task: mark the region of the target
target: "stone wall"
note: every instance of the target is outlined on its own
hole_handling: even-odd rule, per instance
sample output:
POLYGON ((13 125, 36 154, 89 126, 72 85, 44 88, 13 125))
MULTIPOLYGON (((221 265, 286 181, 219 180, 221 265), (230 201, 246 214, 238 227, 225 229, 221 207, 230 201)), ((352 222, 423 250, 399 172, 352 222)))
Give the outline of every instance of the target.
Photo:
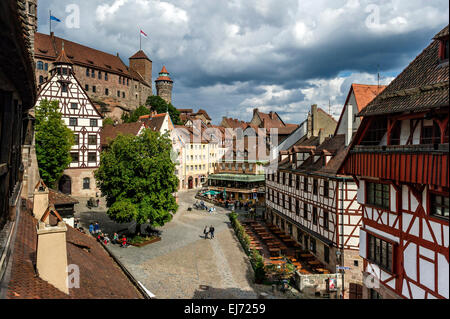
POLYGON ((96 185, 96 181, 94 176, 94 172, 97 168, 87 168, 85 169, 68 169, 64 171, 64 175, 70 176, 71 180, 71 196, 78 197, 85 197, 87 198, 101 196, 101 192, 96 185), (83 182, 84 178, 90 178, 90 189, 83 189, 83 182))
POLYGON ((297 272, 295 274, 295 280, 296 288, 301 292, 305 294, 309 297, 313 297, 320 292, 321 295, 328 294, 327 289, 328 279, 336 279, 337 283, 337 292, 329 292, 330 298, 340 296, 340 292, 342 287, 342 274, 329 274, 325 275, 321 274, 313 275, 302 275, 297 272))
POLYGON ((163 99, 168 103, 171 103, 172 101, 172 93, 173 83, 166 81, 157 81, 156 83, 157 95, 161 97, 163 99))

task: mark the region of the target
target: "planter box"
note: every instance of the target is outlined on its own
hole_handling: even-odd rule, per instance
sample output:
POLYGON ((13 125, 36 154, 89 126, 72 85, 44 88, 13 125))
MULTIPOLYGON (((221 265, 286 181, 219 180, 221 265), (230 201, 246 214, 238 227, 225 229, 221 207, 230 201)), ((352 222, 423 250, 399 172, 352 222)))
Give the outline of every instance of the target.
POLYGON ((141 243, 137 244, 132 244, 130 243, 131 246, 140 247, 141 247, 154 243, 158 242, 162 240, 160 237, 156 237, 158 238, 155 238, 151 240, 141 243))

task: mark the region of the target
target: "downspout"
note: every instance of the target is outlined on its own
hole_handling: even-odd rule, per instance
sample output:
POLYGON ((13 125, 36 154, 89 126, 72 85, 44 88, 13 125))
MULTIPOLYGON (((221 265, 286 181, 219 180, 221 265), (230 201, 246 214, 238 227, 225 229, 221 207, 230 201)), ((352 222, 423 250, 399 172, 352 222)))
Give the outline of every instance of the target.
MULTIPOLYGON (((340 200, 341 204, 340 210, 341 214, 341 253, 340 259, 341 267, 344 267, 344 216, 344 189, 345 181, 342 181, 341 192, 341 196, 340 200)), ((341 269, 342 273, 342 298, 344 297, 345 289, 345 269, 341 269)))

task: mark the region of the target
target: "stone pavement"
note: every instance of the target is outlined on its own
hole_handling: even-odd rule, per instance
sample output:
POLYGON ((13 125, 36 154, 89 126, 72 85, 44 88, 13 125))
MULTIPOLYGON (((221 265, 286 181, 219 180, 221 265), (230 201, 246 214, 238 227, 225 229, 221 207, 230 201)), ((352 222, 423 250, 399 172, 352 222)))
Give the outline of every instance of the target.
MULTIPOLYGON (((228 211, 223 208, 217 207, 216 213, 210 214, 205 211, 194 210, 190 212, 186 211, 195 201, 195 192, 191 191, 180 193, 180 208, 172 221, 161 228, 162 234, 162 241, 139 248, 135 247, 121 248, 116 244, 108 247, 125 266, 143 285, 160 299, 254 299, 258 297, 258 293, 270 291, 270 287, 253 284, 254 273, 250 263, 232 229, 227 215, 228 211), (215 239, 203 239, 203 233, 204 226, 215 226, 215 239)), ((98 220, 102 230, 108 233, 127 228, 132 225, 119 225, 110 220, 105 213, 89 211, 80 207, 81 211, 76 213, 76 217, 80 217, 82 226, 87 228, 90 222, 98 220)), ((298 296, 289 294, 277 296, 284 298, 298 296)))

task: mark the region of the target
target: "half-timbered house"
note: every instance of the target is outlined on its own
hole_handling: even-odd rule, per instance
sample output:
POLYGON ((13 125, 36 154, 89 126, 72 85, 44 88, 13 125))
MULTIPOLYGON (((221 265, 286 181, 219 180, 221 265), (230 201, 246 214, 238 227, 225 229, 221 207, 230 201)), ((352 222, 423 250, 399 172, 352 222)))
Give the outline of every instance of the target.
MULTIPOLYGON (((270 223, 276 225, 300 244, 302 249, 311 253, 332 273, 342 272, 344 280, 343 297, 348 298, 360 298, 362 287, 362 259, 359 255, 359 230, 362 218, 362 209, 357 200, 357 186, 352 177, 337 173, 348 150, 349 141, 353 135, 353 128, 358 128, 359 120, 354 115, 368 104, 384 87, 352 84, 338 124, 334 124, 335 135, 325 134, 323 129, 312 119, 307 120, 307 133, 289 150, 280 152, 277 171, 268 171, 266 177, 266 202, 267 210, 265 218, 270 223)), ((328 133, 331 127, 327 127, 328 133)))
POLYGON ((449 298, 449 168, 448 164, 449 140, 449 26, 437 34, 430 45, 376 98, 357 115, 364 117, 343 166, 343 172, 353 176, 358 185, 358 202, 363 206, 363 218, 360 233, 360 255, 364 260, 364 284, 363 295, 367 298, 403 298, 420 299, 449 298))
POLYGON ((50 101, 58 101, 62 117, 65 123, 75 134, 75 143, 71 151, 72 161, 69 167, 65 170, 63 175, 59 182, 59 190, 66 194, 71 194, 77 197, 90 197, 99 196, 100 193, 96 186, 94 175, 94 170, 99 167, 101 146, 100 137, 100 133, 102 125, 102 117, 93 104, 74 74, 71 60, 65 55, 64 46, 54 63, 51 71, 49 80, 41 85, 37 104, 46 99, 50 101))

